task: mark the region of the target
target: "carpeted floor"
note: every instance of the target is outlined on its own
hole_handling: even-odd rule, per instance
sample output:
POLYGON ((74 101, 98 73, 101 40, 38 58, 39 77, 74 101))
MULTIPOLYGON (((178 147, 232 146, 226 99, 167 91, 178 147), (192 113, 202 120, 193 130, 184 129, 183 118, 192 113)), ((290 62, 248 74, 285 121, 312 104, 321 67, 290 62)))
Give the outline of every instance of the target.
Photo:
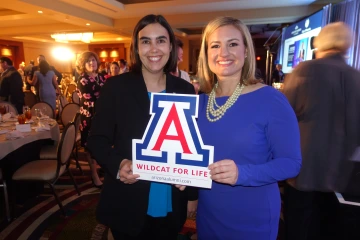
MULTIPOLYGON (((91 182, 89 167, 87 163, 81 161, 81 166, 85 174, 81 174, 79 170, 75 168, 75 164, 72 164, 72 171, 82 194, 78 196, 70 180, 69 176, 66 175, 60 178, 55 187, 66 210, 68 216, 61 215, 59 208, 49 188, 45 188, 42 194, 36 197, 30 199, 20 205, 16 205, 15 212, 16 219, 9 223, 4 220, 0 223, 0 240, 26 239, 55 240, 85 240, 89 239, 94 240, 109 240, 113 239, 109 229, 105 226, 97 222, 95 216, 95 210, 99 198, 100 190, 94 187, 91 182)), ((179 235, 178 240, 186 240, 195 239, 196 227, 194 219, 188 219, 182 231, 179 235)), ((278 240, 282 240, 283 225, 282 221, 280 221, 278 240)), ((0 211, 0 219, 4 219, 4 213, 2 208, 0 211)), ((0 206, 4 206, 2 202, 0 206)), ((82 155, 80 154, 80 160, 82 155)))
MULTIPOLYGON (((94 187, 91 182, 89 167, 87 163, 81 161, 82 168, 85 174, 83 174, 72 164, 72 171, 82 194, 78 196, 71 182, 70 178, 66 175, 60 178, 55 187, 66 210, 68 216, 61 215, 59 208, 49 188, 45 188, 42 194, 28 200, 21 205, 17 204, 15 208, 15 213, 16 219, 9 223, 4 220, 0 223, 0 240, 26 239, 57 240, 85 240, 89 239, 94 240, 109 240, 113 239, 109 229, 105 226, 97 222, 95 216, 95 210, 99 198, 100 190, 94 187)), ((183 230, 179 235, 179 240, 186 240, 195 233, 195 219, 188 219, 183 230)), ((4 219, 4 213, 2 208, 0 214, 1 219, 4 219)))

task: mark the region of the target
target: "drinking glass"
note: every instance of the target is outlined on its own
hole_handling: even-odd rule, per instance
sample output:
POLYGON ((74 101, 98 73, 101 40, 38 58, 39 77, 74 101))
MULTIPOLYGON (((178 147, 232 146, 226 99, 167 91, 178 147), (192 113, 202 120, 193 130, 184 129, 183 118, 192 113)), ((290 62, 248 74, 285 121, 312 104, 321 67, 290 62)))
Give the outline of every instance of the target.
POLYGON ((26 120, 26 118, 24 114, 19 114, 18 117, 18 123, 21 124, 25 124, 26 120))
POLYGON ((42 114, 40 109, 36 108, 35 111, 36 118, 39 119, 41 118, 42 114))
POLYGON ((4 106, 0 105, 0 114, 2 115, 6 114, 6 106, 4 106))
POLYGON ((27 108, 27 111, 26 109, 24 113, 27 120, 31 120, 32 116, 30 108, 27 108))

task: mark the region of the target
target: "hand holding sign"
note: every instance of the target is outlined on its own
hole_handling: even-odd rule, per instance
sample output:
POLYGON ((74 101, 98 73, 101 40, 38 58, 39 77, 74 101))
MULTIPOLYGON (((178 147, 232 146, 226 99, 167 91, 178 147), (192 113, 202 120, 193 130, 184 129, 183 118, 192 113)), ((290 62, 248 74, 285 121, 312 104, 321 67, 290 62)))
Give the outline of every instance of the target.
POLYGON ((119 175, 120 177, 120 181, 124 182, 126 184, 132 184, 138 181, 138 178, 141 176, 138 174, 133 174, 132 169, 132 161, 127 159, 123 159, 120 165, 119 175))
POLYGON ((225 159, 209 165, 208 169, 210 170, 211 178, 213 180, 217 182, 226 184, 233 185, 236 183, 239 174, 237 166, 233 160, 225 159))

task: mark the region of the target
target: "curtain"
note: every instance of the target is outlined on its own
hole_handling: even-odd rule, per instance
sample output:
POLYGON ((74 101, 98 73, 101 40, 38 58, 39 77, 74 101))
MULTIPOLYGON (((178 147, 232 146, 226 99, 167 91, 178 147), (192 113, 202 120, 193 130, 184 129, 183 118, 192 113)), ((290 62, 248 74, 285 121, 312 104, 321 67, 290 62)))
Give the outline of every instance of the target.
POLYGON ((348 59, 347 61, 349 65, 359 70, 360 70, 360 54, 359 56, 360 48, 360 36, 359 38, 360 30, 359 32, 360 24, 360 0, 348 0, 334 5, 333 4, 330 18, 330 22, 342 21, 348 24, 353 31, 354 37, 354 41, 351 47, 348 52, 348 59))

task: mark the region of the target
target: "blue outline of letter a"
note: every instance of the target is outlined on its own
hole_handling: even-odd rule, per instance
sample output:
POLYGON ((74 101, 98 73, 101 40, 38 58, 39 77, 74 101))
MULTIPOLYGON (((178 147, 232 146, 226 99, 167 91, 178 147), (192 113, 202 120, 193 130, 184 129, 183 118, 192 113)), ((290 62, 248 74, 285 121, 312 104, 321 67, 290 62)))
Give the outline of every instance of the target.
POLYGON ((186 132, 190 133, 191 137, 186 137, 188 145, 191 146, 191 150, 192 154, 185 154, 182 152, 175 152, 175 163, 183 165, 205 167, 209 166, 209 160, 210 156, 213 157, 213 147, 204 145, 201 138, 196 122, 198 107, 198 95, 190 95, 170 94, 154 93, 151 97, 151 102, 150 113, 152 116, 148 124, 147 128, 141 141, 134 139, 135 143, 136 160, 164 163, 167 163, 170 152, 166 151, 159 151, 151 150, 152 146, 148 146, 153 137, 159 137, 157 136, 153 136, 156 129, 161 128, 159 121, 160 119, 164 119, 164 107, 160 103, 168 102, 173 103, 183 103, 188 104, 189 108, 177 108, 178 114, 182 114, 178 111, 183 111, 183 116, 185 116, 186 122, 182 121, 181 123, 182 129, 187 128, 186 132))

